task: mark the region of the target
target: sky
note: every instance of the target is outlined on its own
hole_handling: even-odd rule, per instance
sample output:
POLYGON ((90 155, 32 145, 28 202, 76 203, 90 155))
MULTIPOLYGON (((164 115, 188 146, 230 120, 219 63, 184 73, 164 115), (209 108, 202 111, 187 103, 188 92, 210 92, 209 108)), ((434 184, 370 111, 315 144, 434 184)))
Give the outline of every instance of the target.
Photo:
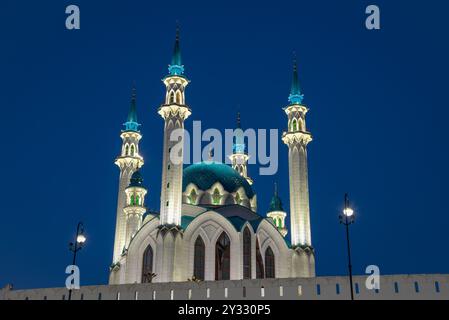
MULTIPOLYGON (((60 287, 65 284, 65 268, 72 262, 68 244, 73 239, 78 221, 83 221, 88 241, 78 256, 82 285, 106 284, 112 259, 119 172, 113 161, 121 149, 120 131, 129 109, 132 82, 136 82, 138 115, 143 137, 140 146, 145 162, 142 172, 148 189, 147 206, 158 211, 161 179, 163 121, 156 112, 166 93, 162 81, 171 59, 177 20, 181 27, 181 48, 187 77, 191 80, 185 96, 193 114, 186 122, 186 129, 192 129, 192 120, 202 120, 202 128, 233 129, 238 110, 245 128, 286 130, 287 120, 282 108, 286 106, 291 82, 292 52, 296 52, 300 81, 308 109, 307 126, 315 138, 308 148, 312 241, 315 248, 317 275, 343 275, 348 271, 344 228, 339 223, 338 216, 343 206, 344 193, 348 192, 357 217, 350 230, 354 273, 363 274, 368 265, 378 265, 382 274, 449 273, 448 239, 449 211, 447 204, 449 169, 447 78, 449 71, 449 56, 447 15, 449 4, 445 1, 333 1, 167 1, 22 1, 2 0, 0 4, 0 94, 2 150, 0 160, 2 175, 0 186, 0 288, 10 282, 17 288, 60 287), (378 4, 381 15, 381 30, 365 29, 365 8, 370 4, 378 4), (81 30, 66 30, 65 7, 77 4, 81 12, 81 30)), ((279 141, 279 169, 275 176, 258 176, 258 165, 250 165, 249 170, 258 198, 259 214, 266 213, 276 180, 285 208, 289 207, 287 147, 279 141)))

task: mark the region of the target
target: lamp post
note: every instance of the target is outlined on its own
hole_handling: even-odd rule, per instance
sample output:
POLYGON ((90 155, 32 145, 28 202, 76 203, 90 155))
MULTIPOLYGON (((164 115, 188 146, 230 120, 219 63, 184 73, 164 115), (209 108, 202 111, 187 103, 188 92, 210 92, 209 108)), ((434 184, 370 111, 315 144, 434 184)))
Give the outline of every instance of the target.
MULTIPOLYGON (((82 247, 86 240, 86 238, 84 234, 84 227, 82 222, 78 222, 75 240, 74 244, 72 241, 69 245, 69 250, 73 252, 73 258, 72 265, 76 265, 76 260, 77 252, 82 249, 82 247)), ((69 300, 71 300, 72 289, 69 289, 68 301, 69 300)), ((72 275, 73 273, 75 271, 72 271, 72 275)))
POLYGON ((349 197, 347 193, 346 192, 344 199, 344 207, 343 214, 339 216, 340 222, 342 224, 345 226, 346 230, 347 249, 348 253, 348 266, 349 272, 350 288, 351 300, 354 300, 353 283, 352 274, 351 253, 350 248, 349 227, 355 220, 354 213, 353 209, 350 208, 349 201, 349 197))

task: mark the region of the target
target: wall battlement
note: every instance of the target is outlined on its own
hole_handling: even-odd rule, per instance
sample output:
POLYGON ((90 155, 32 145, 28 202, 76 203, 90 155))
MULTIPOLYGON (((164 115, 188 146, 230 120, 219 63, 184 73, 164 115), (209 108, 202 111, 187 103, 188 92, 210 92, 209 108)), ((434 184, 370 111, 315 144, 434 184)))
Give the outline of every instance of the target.
MULTIPOLYGON (((208 300, 247 300, 346 300, 350 298, 348 277, 333 276, 331 277, 273 279, 213 281, 196 283, 187 282, 111 285, 85 286, 72 292, 72 300, 208 300)), ((368 290, 364 284, 368 276, 354 276, 354 287, 355 299, 364 300, 400 300, 404 299, 421 300, 449 300, 449 275, 441 274, 427 275, 385 275, 380 277, 380 290, 368 290)), ((68 296, 68 290, 64 288, 30 289, 26 290, 14 290, 7 287, 0 290, 0 300, 65 300, 68 296)))

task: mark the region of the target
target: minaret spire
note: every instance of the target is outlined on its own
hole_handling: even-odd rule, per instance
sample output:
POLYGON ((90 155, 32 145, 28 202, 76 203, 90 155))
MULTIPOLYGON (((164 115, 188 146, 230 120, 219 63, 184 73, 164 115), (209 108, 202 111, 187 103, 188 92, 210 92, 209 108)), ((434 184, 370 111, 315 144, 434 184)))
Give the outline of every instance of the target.
POLYGON ((288 99, 291 104, 301 104, 303 100, 304 96, 301 92, 301 89, 299 84, 298 71, 296 57, 296 53, 294 53, 293 62, 293 72, 292 83, 289 97, 288 99))
POLYGON ((184 72, 184 67, 182 64, 181 52, 180 45, 180 29, 179 24, 177 24, 176 31, 176 35, 173 53, 171 63, 169 66, 169 74, 173 76, 174 75, 182 75, 184 72))
POLYGON ((130 109, 128 115, 127 122, 124 123, 125 129, 125 131, 135 131, 137 132, 140 125, 137 121, 137 117, 136 96, 136 88, 134 83, 133 85, 131 97, 130 109))
POLYGON ((249 184, 253 184, 253 180, 248 176, 247 168, 247 164, 249 157, 246 151, 246 146, 244 140, 244 133, 242 129, 241 122, 240 111, 237 114, 237 127, 234 131, 234 136, 233 153, 229 157, 230 161, 231 159, 232 166, 238 173, 248 181, 249 184))
POLYGON ((283 208, 281 199, 278 195, 278 189, 276 181, 274 184, 274 194, 271 200, 267 216, 268 217, 272 219, 275 225, 279 231, 284 237, 287 235, 288 231, 285 224, 286 213, 283 208))

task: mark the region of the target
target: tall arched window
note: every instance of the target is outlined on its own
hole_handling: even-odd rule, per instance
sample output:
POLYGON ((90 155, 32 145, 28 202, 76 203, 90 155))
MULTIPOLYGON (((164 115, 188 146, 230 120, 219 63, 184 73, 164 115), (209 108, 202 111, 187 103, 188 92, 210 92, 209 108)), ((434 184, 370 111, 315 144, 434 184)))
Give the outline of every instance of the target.
POLYGON ((247 226, 244 230, 243 235, 243 278, 246 279, 251 279, 251 234, 247 226))
POLYGON ((273 252, 271 248, 269 246, 266 250, 265 255, 265 277, 268 278, 275 278, 275 257, 273 252))
POLYGON ((212 195, 212 201, 214 205, 220 205, 221 199, 222 197, 219 190, 217 189, 219 188, 215 188, 215 189, 212 195))
POLYGON ((179 91, 177 91, 176 96, 176 103, 180 104, 182 103, 181 99, 182 100, 181 96, 181 92, 179 91))
POLYGON ((294 118, 292 122, 292 131, 295 132, 298 130, 297 122, 298 121, 294 118))
POLYGON ((192 189, 189 196, 188 195, 189 203, 192 204, 196 204, 196 199, 197 201, 198 196, 195 190, 196 189, 192 189))
POLYGON ((135 148, 134 144, 132 145, 131 146, 131 156, 133 157, 135 154, 135 148))
POLYGON ((129 145, 126 145, 125 148, 125 155, 128 156, 129 154, 129 145))
POLYGON ((169 102, 170 104, 175 103, 175 96, 173 91, 170 92, 169 102))
POLYGON ((215 252, 215 280, 230 280, 230 239, 224 231, 218 239, 216 243, 215 252))
POLYGON ((194 250, 194 276, 196 279, 203 280, 205 279, 205 245, 200 235, 198 237, 195 243, 194 250))
POLYGON ((259 279, 263 279, 265 274, 264 269, 263 260, 261 255, 260 250, 258 239, 256 239, 256 278, 259 279))
POLYGON ((143 255, 142 276, 142 283, 150 283, 152 282, 153 274, 153 251, 151 245, 148 245, 143 255))

